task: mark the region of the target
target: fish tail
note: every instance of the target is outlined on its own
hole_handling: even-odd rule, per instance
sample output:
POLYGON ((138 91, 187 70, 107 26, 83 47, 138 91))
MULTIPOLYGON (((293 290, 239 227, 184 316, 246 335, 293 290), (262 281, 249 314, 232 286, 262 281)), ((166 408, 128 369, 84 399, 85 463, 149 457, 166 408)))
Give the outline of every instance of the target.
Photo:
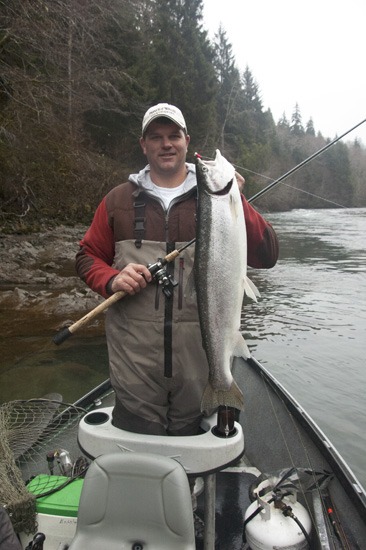
POLYGON ((230 389, 227 391, 221 391, 223 390, 216 391, 212 386, 210 382, 208 382, 201 400, 201 411, 207 410, 214 409, 221 405, 235 408, 240 410, 244 410, 243 394, 242 393, 234 379, 233 380, 230 389))

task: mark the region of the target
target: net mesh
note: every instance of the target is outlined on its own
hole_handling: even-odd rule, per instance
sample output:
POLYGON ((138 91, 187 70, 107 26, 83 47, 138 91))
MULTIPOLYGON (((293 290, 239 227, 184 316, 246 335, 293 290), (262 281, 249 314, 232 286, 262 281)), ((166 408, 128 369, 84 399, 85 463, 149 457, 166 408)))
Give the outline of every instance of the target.
POLYGON ((0 503, 6 508, 16 532, 35 533, 37 528, 36 519, 36 498, 60 489, 67 483, 85 474, 88 460, 80 453, 77 443, 77 431, 80 418, 86 413, 84 409, 58 401, 46 399, 33 399, 25 401, 13 401, 0 405, 0 503), (27 485, 31 480, 32 492, 28 490, 27 485), (65 476, 65 483, 60 482, 60 476, 65 476))

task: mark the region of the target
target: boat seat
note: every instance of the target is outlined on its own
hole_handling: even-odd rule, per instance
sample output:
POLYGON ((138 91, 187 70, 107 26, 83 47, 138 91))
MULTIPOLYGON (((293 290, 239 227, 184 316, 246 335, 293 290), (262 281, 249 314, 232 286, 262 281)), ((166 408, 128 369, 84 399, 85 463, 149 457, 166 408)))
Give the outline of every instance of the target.
POLYGON ((76 534, 68 550, 99 550, 103 548, 112 550, 195 550, 193 515, 190 490, 187 476, 182 466, 173 459, 155 454, 141 453, 112 453, 97 457, 90 467, 85 478, 80 500, 76 534))

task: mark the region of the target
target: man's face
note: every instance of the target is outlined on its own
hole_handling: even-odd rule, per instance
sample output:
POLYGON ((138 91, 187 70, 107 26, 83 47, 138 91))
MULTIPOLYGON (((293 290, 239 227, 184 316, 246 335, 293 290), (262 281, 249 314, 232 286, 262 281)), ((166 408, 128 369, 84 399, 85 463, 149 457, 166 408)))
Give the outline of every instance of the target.
POLYGON ((148 127, 145 137, 140 139, 140 143, 150 165, 152 174, 165 175, 178 173, 185 168, 185 163, 189 138, 180 127, 173 122, 162 124, 156 121, 152 121, 148 127))

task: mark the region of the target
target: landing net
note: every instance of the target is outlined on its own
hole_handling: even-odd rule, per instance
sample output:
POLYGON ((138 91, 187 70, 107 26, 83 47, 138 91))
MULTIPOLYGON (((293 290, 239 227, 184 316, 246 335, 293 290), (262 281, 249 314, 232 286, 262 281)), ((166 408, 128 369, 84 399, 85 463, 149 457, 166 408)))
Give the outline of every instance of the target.
POLYGON ((84 409, 62 402, 45 399, 34 399, 26 401, 11 401, 0 406, 0 503, 6 508, 16 532, 35 533, 37 528, 36 519, 36 499, 60 489, 66 484, 85 474, 87 467, 86 457, 80 455, 80 451, 77 445, 77 431, 80 418, 86 413, 84 409), (27 486, 30 482, 31 491, 27 486))

